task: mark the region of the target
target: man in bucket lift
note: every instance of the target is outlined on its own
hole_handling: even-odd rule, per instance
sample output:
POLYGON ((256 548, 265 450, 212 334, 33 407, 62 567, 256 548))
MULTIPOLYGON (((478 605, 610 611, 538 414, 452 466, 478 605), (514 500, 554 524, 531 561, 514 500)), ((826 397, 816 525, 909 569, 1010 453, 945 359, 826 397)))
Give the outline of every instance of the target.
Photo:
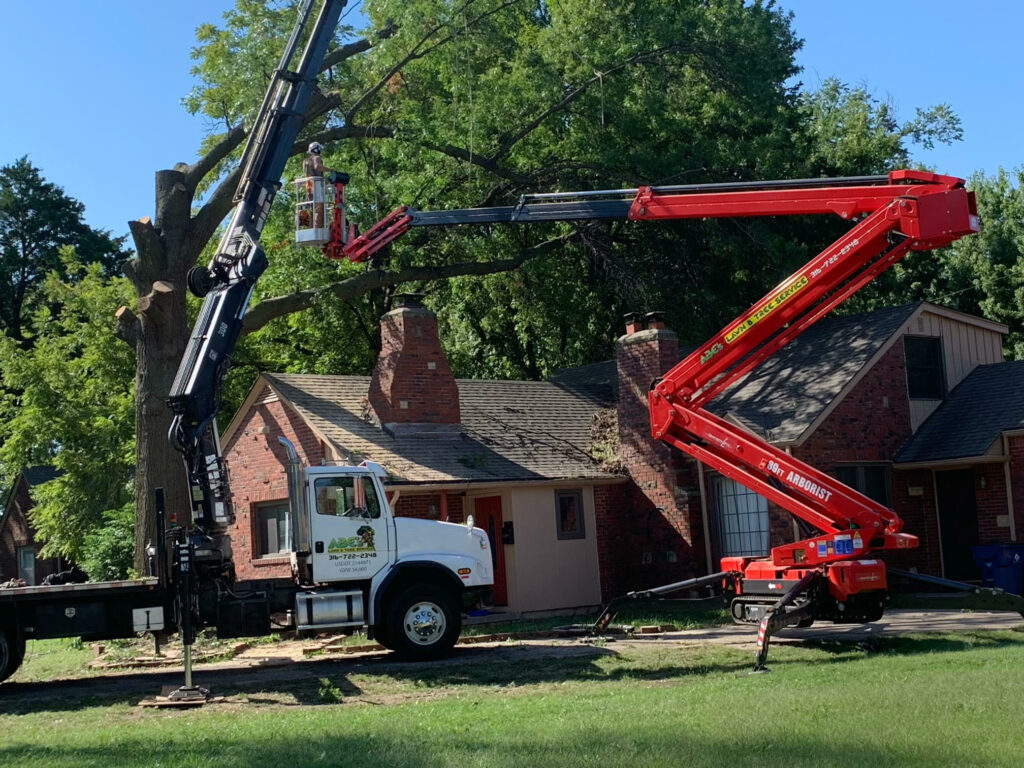
MULTIPOLYGON (((314 179, 323 177, 325 172, 324 162, 321 156, 324 147, 318 142, 311 142, 308 147, 307 155, 303 163, 303 175, 308 178, 307 187, 308 200, 314 200, 314 187, 317 186, 314 179)), ((315 228, 323 228, 325 219, 325 205, 322 199, 314 203, 315 228)), ((308 226, 308 222, 300 222, 308 226)), ((322 188, 322 181, 320 187, 322 188)))

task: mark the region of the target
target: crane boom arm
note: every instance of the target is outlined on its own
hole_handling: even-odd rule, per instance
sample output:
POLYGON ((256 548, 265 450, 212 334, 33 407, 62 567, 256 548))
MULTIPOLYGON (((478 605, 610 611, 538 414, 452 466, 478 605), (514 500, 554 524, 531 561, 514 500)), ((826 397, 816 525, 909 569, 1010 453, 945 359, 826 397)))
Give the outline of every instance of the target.
POLYGON ((201 523, 207 527, 213 525, 215 503, 227 504, 226 479, 214 425, 222 381, 241 332, 243 319, 255 284, 268 265, 259 241, 261 233, 313 92, 317 75, 345 4, 345 0, 324 0, 314 21, 314 0, 303 0, 295 26, 254 123, 240 165, 239 181, 235 197, 236 206, 217 251, 207 267, 194 267, 187 279, 191 291, 205 299, 170 391, 169 404, 174 414, 169 434, 172 444, 182 452, 201 523), (307 40, 296 68, 292 68, 303 37, 307 40))
POLYGON ((823 551, 801 542, 773 549, 772 558, 779 565, 827 563, 875 549, 916 547, 917 538, 901 532, 902 521, 893 511, 706 410, 706 404, 910 251, 938 248, 979 229, 973 194, 965 190, 963 179, 920 171, 901 170, 878 176, 650 187, 524 196, 513 206, 435 211, 399 208, 365 233, 325 247, 329 255, 362 262, 412 228, 466 224, 521 223, 598 219, 660 220, 760 216, 830 214, 856 222, 850 231, 774 288, 748 310, 663 376, 650 393, 651 434, 759 493, 826 534, 823 551))

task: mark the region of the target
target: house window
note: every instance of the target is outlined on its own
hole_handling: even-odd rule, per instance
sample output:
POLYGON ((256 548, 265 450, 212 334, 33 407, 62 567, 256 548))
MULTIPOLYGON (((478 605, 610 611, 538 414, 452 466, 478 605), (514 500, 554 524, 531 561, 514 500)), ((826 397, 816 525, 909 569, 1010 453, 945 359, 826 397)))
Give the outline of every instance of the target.
POLYGON ((581 539, 585 538, 584 518, 583 513, 582 490, 560 490, 555 492, 556 506, 556 528, 558 540, 581 539))
POLYGON ((867 496, 875 501, 888 507, 892 506, 890 469, 888 465, 856 465, 838 466, 833 474, 839 481, 867 496))
POLYGON ((374 519, 380 518, 381 510, 371 475, 348 475, 344 476, 317 479, 314 484, 316 496, 316 512, 321 515, 337 515, 353 517, 367 517, 374 519))
POLYGON ((713 474, 709 479, 713 509, 715 517, 715 538, 720 557, 737 556, 762 556, 767 554, 769 549, 769 519, 767 499, 728 477, 713 474))
POLYGON ((911 399, 944 399, 946 391, 941 339, 937 337, 904 336, 905 357, 907 373, 908 394, 911 399))
POLYGON ((29 546, 18 548, 18 578, 24 580, 28 586, 36 586, 35 568, 36 556, 36 551, 34 547, 29 546))
POLYGON ((271 556, 290 551, 287 520, 288 504, 284 501, 277 501, 268 503, 256 505, 253 516, 256 530, 254 553, 254 557, 262 557, 271 556))

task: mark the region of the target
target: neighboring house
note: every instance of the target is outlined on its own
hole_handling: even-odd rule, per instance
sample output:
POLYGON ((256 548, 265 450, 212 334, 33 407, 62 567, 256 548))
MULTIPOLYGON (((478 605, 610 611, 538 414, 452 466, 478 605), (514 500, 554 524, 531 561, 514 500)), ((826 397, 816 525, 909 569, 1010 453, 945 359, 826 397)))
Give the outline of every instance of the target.
MULTIPOLYGON (((681 359, 677 336, 652 315, 646 328, 634 320, 617 343, 615 360, 559 372, 546 382, 455 380, 441 349, 434 314, 412 302, 382 318, 382 352, 372 377, 263 374, 223 435, 237 518, 231 533, 240 576, 286 576, 289 566, 283 548, 286 486, 279 435, 288 436, 308 463, 374 460, 390 471, 388 487, 397 514, 461 522, 471 513, 495 543, 496 603, 519 613, 591 606, 625 592, 716 570, 722 555, 765 555, 770 547, 802 537, 789 513, 651 437, 646 396, 651 382, 681 359)), ((1002 325, 923 303, 819 322, 711 404, 712 410, 894 508, 921 540, 921 548, 886 559, 896 565, 956 578, 973 578, 972 544, 1016 540, 1024 515, 1024 364, 1002 363, 1002 325)))
POLYGON ((231 530, 237 573, 252 578, 289 575, 289 558, 279 553, 285 544, 285 455, 277 436, 290 438, 306 463, 373 460, 389 471, 388 489, 396 514, 462 523, 470 513, 494 541, 495 603, 516 611, 538 611, 597 605, 602 600, 599 561, 600 522, 610 486, 621 486, 627 479, 592 459, 594 401, 547 382, 455 380, 440 345, 435 315, 412 300, 382 318, 382 352, 373 377, 263 374, 221 437, 230 475, 236 521, 231 530))
POLYGON ((38 558, 42 546, 35 541, 35 532, 28 517, 28 512, 34 505, 31 495, 32 489, 59 476, 61 471, 51 466, 29 467, 19 473, 5 502, 0 519, 0 583, 16 578, 22 579, 30 586, 41 584, 45 577, 61 570, 64 565, 59 558, 38 558))

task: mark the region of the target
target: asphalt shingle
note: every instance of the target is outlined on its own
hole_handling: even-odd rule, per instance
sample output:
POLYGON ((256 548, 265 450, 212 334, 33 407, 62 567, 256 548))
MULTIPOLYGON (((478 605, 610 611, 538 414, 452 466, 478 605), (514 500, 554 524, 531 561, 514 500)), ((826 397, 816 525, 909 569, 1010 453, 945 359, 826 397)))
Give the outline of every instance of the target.
POLYGON ((267 383, 342 454, 376 461, 386 468, 394 481, 414 483, 473 482, 508 480, 579 479, 613 478, 614 474, 603 470, 591 457, 591 427, 598 407, 593 401, 546 382, 458 380, 462 426, 461 435, 449 437, 394 437, 383 430, 367 399, 370 377, 285 374, 264 374, 267 383))
POLYGON ((896 463, 930 462, 983 456, 1004 431, 1024 428, 1024 360, 978 366, 950 393, 948 397, 929 417, 896 456, 896 463))

